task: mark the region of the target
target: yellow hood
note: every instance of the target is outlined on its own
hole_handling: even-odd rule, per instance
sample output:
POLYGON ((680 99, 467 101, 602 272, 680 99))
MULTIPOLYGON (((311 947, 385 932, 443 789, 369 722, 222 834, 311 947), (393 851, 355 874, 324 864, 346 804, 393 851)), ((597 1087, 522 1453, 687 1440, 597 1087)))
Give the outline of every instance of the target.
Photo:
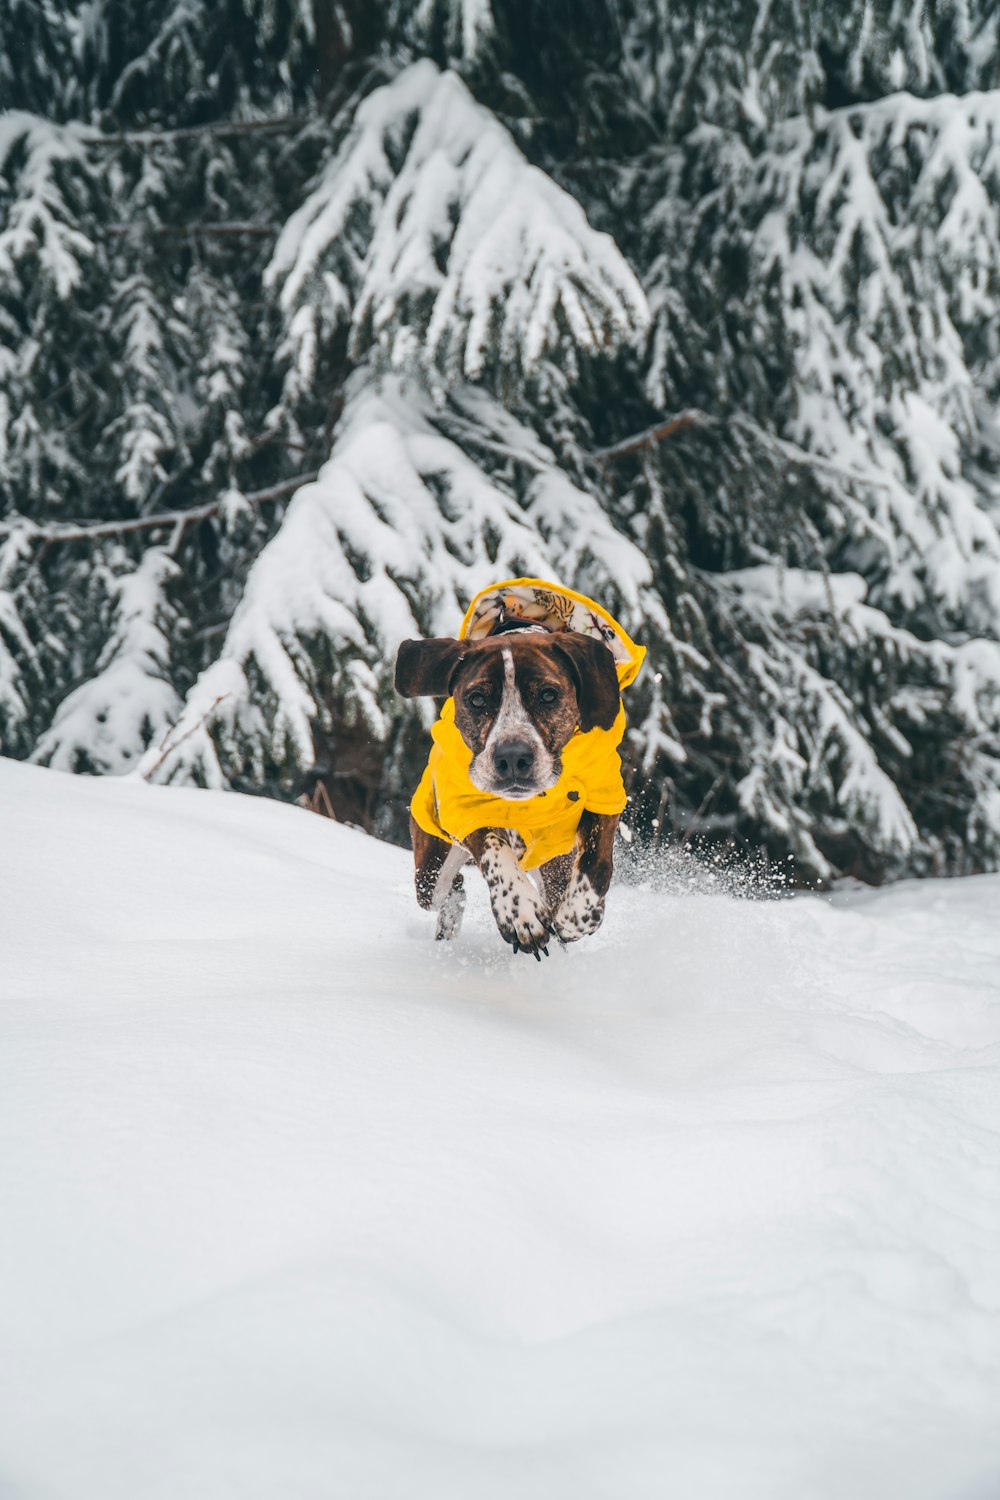
MULTIPOLYGON (((482 792, 471 783, 468 772, 472 756, 454 721, 454 701, 448 698, 432 731, 434 743, 429 761, 411 804, 412 817, 425 832, 458 844, 479 827, 515 828, 527 846, 519 863, 527 870, 572 850, 583 810, 604 814, 620 813, 627 804, 618 749, 625 730, 624 708, 620 708, 612 729, 577 730, 562 751, 562 774, 553 789, 527 800, 509 801, 482 792)), ((645 653, 602 606, 580 594, 542 579, 515 579, 483 589, 471 602, 459 632, 459 639, 484 639, 502 619, 514 616, 601 638, 615 657, 620 689, 630 685, 640 670, 645 653)))

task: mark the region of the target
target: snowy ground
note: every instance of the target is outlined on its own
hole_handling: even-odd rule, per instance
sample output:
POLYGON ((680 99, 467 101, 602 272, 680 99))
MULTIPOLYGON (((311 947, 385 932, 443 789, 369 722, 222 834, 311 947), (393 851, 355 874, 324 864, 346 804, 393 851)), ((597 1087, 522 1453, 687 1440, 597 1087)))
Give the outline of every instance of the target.
POLYGON ((1000 877, 906 886, 864 897, 767 903, 619 885, 600 936, 539 966, 503 951, 479 900, 458 949, 437 947, 411 899, 408 856, 298 810, 232 796, 80 779, 0 761, 0 1494, 7 1500, 522 1500, 897 1500, 992 1500, 1000 1489, 1000 877))

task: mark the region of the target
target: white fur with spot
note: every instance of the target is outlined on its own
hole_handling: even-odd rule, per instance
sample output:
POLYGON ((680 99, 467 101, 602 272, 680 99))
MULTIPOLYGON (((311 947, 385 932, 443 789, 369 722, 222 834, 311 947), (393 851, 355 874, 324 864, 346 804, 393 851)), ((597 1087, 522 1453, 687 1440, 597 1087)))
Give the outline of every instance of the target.
POLYGON ((575 941, 596 931, 603 921, 605 905, 604 898, 599 896, 589 877, 575 867, 566 888, 551 919, 552 928, 561 941, 567 943, 575 941))
POLYGON ((546 946, 549 937, 544 897, 528 874, 519 866, 516 854, 503 837, 492 833, 487 835, 479 865, 486 882, 496 925, 506 941, 511 942, 516 938, 521 946, 528 948, 546 946))

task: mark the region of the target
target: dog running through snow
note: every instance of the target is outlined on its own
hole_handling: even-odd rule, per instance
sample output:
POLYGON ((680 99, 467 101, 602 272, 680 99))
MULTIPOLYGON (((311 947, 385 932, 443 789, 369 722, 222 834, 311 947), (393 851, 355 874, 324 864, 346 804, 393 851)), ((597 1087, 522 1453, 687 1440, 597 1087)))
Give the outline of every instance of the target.
POLYGON ((418 904, 437 913, 437 938, 456 936, 465 906, 462 866, 474 862, 485 878, 498 931, 515 950, 543 957, 551 936, 569 944, 599 928, 613 871, 613 843, 626 798, 618 749, 626 726, 620 691, 636 677, 645 653, 601 606, 563 586, 536 579, 517 579, 482 590, 471 603, 458 637, 403 641, 396 660, 396 689, 407 698, 427 696, 447 699, 432 732, 434 746, 409 812, 418 904), (538 885, 528 872, 538 870, 538 885))

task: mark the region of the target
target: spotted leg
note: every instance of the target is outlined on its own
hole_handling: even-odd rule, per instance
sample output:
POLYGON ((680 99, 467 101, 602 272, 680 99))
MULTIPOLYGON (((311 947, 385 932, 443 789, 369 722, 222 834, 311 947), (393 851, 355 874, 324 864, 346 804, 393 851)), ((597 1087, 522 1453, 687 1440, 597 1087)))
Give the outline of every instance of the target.
POLYGON ((552 930, 562 943, 569 943, 596 932, 603 920, 606 896, 613 874, 613 842, 619 819, 617 815, 611 816, 585 813, 581 817, 574 860, 567 871, 565 863, 547 879, 549 865, 543 868, 543 879, 548 887, 562 885, 561 894, 553 891, 552 930))
POLYGON ((483 829, 471 834, 465 841, 485 879, 496 925, 502 937, 511 944, 515 952, 531 953, 538 960, 548 951, 549 930, 545 898, 521 866, 505 832, 498 829, 483 829))

